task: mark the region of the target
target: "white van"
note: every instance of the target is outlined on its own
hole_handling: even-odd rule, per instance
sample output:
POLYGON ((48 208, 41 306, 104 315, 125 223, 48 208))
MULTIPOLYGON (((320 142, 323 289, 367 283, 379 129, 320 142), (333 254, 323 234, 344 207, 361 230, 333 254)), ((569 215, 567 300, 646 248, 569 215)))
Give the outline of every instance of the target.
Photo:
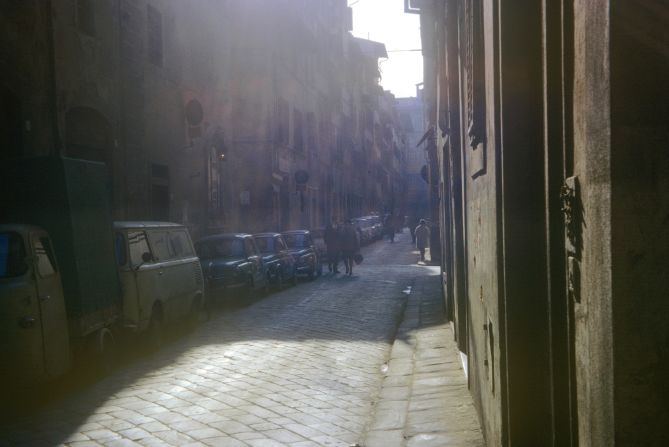
POLYGON ((149 330, 153 343, 160 344, 163 326, 192 318, 196 321, 204 303, 204 286, 202 270, 187 229, 179 224, 164 222, 114 222, 114 243, 123 293, 123 312, 122 323, 124 327, 135 332, 149 330))
POLYGON ((13 224, 15 225, 0 225, 0 351, 4 357, 0 365, 0 389, 18 379, 22 383, 40 381, 62 375, 70 367, 70 350, 67 318, 59 268, 56 262, 49 236, 43 229, 35 226, 13 224))

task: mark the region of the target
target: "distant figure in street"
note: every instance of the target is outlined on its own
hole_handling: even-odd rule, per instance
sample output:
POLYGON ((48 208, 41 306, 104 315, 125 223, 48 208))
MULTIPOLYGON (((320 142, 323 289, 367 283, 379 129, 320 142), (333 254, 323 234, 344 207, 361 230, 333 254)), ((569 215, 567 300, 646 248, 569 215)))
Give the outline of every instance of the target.
POLYGON ((343 259, 346 267, 346 273, 351 277, 354 263, 353 256, 359 252, 360 248, 360 242, 356 231, 350 219, 347 219, 341 231, 341 238, 340 240, 343 259))
POLYGON ((394 241, 396 230, 395 221, 395 217, 392 213, 386 217, 385 226, 385 231, 388 236, 391 243, 395 242, 394 241))
POLYGON ((416 227, 419 223, 418 217, 414 216, 410 216, 408 220, 408 225, 411 235, 412 239, 412 243, 415 244, 416 242, 416 236, 415 231, 416 227))
POLYGON ((418 226, 415 228, 416 246, 420 253, 421 261, 424 262, 425 260, 425 252, 426 248, 429 244, 430 234, 430 230, 426 224, 426 220, 421 219, 418 226))
POLYGON ((328 265, 328 270, 336 274, 340 273, 338 269, 338 266, 341 249, 341 237, 340 232, 335 223, 334 222, 327 225, 324 234, 324 241, 327 247, 328 265))

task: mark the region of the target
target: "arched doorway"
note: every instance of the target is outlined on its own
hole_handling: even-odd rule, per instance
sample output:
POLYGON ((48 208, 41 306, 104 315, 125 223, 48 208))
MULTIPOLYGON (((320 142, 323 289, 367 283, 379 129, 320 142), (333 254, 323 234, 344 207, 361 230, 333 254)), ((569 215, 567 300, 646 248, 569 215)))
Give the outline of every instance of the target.
POLYGON ((65 116, 64 156, 71 158, 100 162, 107 166, 109 199, 115 216, 122 209, 119 202, 122 192, 117 190, 119 179, 114 178, 113 141, 111 127, 106 118, 95 109, 87 107, 76 107, 69 110, 65 116))

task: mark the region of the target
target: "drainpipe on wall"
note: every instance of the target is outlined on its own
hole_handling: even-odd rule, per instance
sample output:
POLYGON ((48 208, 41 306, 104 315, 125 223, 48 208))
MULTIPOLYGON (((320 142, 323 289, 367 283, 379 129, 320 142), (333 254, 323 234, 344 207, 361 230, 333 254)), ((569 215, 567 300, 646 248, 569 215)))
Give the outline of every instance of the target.
POLYGON ((62 144, 58 125, 57 102, 57 89, 55 63, 55 54, 54 31, 52 5, 51 0, 47 0, 45 3, 47 26, 47 39, 49 58, 49 65, 48 69, 49 75, 50 92, 48 104, 49 112, 51 117, 52 137, 52 145, 51 154, 57 156, 62 155, 62 144))

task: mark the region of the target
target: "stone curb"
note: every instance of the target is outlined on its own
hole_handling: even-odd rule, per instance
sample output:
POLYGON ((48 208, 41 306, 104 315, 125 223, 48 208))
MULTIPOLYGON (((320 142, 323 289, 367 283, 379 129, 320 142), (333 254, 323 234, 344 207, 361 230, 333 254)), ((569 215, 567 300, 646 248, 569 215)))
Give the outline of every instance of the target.
POLYGON ((363 443, 363 447, 446 446, 484 446, 485 444, 464 373, 460 364, 450 325, 444 321, 441 300, 439 276, 416 277, 404 310, 389 357, 377 403, 363 443))

